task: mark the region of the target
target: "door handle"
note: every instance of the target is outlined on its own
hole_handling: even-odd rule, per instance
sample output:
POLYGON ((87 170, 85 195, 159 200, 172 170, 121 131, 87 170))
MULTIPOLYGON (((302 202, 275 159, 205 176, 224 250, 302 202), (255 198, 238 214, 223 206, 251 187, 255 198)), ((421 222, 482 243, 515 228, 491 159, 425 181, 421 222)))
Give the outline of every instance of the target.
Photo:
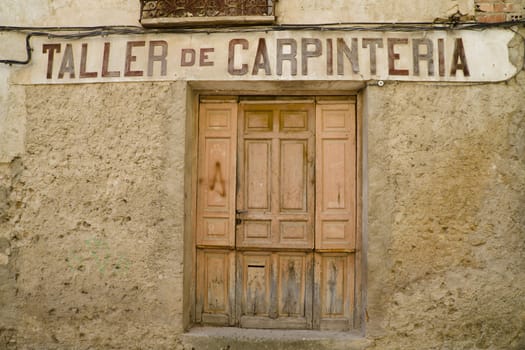
POLYGON ((238 210, 237 208, 236 212, 236 216, 235 223, 236 227, 237 225, 241 225, 243 221, 244 220, 240 217, 239 216, 243 214, 248 213, 248 211, 246 210, 238 210))

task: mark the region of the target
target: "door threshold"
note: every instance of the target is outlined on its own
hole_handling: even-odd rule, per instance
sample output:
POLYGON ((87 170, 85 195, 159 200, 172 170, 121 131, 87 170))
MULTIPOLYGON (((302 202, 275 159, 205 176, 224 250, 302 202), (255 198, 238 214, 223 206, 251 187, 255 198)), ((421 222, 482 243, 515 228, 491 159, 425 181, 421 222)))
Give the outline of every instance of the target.
POLYGON ((337 350, 341 349, 352 350, 363 350, 371 345, 371 341, 363 337, 358 330, 345 332, 310 330, 290 330, 268 329, 250 329, 231 327, 203 327, 197 326, 192 328, 186 333, 182 335, 182 342, 184 346, 184 350, 201 350, 210 349, 220 350, 224 349, 233 350, 243 350, 247 349, 254 350, 272 349, 287 350, 325 350, 337 350))

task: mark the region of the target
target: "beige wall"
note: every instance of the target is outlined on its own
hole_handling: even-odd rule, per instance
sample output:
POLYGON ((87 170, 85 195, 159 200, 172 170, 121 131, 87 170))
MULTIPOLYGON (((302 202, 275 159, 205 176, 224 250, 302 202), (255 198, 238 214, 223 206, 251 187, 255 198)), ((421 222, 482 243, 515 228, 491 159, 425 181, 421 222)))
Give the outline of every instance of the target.
POLYGON ((32 345, 37 347, 56 343, 71 349, 74 344, 96 344, 109 347, 130 344, 144 348, 155 338, 160 344, 172 342, 182 328, 182 275, 184 183, 185 85, 177 83, 134 84, 26 87, 27 136, 25 154, 7 169, 2 189, 6 192, 7 202, 6 215, 9 221, 1 224, 0 242, 8 241, 10 253, 6 264, 0 264, 0 270, 9 275, 2 283, 0 299, 14 310, 0 318, 0 329, 16 328, 18 346, 32 345))
POLYGON ((367 90, 368 114, 368 249, 368 293, 369 335, 379 337, 375 349, 520 349, 525 347, 525 294, 525 273, 523 256, 525 244, 525 106, 522 101, 524 94, 525 74, 521 73, 516 79, 508 83, 472 87, 393 84, 367 90))
MULTIPOLYGON (((118 348, 147 348, 151 343, 162 349, 177 343, 182 327, 184 200, 184 168, 190 166, 184 145, 187 91, 184 83, 119 83, 60 86, 25 86, 26 150, 20 159, 2 166, 2 190, 6 199, 0 242, 11 251, 0 266, 4 282, 0 291, 3 303, 0 329, 11 330, 21 348, 45 344, 66 350, 79 343, 118 348)), ((365 201, 368 271, 366 333, 373 349, 481 348, 498 349, 520 349, 525 345, 523 288, 525 280, 523 261, 525 216, 525 110, 521 100, 525 84, 523 72, 511 82, 473 87, 408 83, 387 83, 384 87, 370 86, 364 91, 366 153, 365 182, 367 193, 365 201)))
POLYGON ((276 12, 280 23, 300 23, 365 22, 431 22, 438 18, 446 18, 458 11, 465 15, 474 15, 474 0, 420 1, 406 0, 390 1, 386 0, 374 1, 360 0, 356 1, 340 0, 327 1, 319 0, 282 0, 277 3, 276 12))
MULTIPOLYGON (((279 23, 311 23, 344 22, 411 22, 432 21, 437 18, 445 18, 458 11, 466 15, 474 15, 474 0, 417 1, 409 0, 396 1, 384 0, 369 1, 365 0, 354 1, 340 0, 325 1, 319 0, 281 0, 276 3, 276 13, 279 23)), ((87 26, 110 25, 139 25, 140 9, 139 0, 108 0, 104 1, 94 0, 5 0, 0 11, 0 24, 15 26, 87 26)))
POLYGON ((139 0, 110 0, 106 1, 92 0, 4 0, 0 12, 0 21, 3 25, 10 26, 88 26, 111 25, 139 25, 140 12, 140 5, 139 0))

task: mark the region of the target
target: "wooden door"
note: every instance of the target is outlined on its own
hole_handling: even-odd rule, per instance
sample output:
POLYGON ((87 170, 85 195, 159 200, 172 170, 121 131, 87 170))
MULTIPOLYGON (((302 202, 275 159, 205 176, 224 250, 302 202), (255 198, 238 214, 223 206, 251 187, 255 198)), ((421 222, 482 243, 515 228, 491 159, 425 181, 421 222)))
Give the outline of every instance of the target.
POLYGON ((199 140, 196 244, 197 251, 196 322, 215 325, 234 325, 250 328, 280 328, 344 330, 352 327, 354 298, 356 205, 356 128, 355 101, 320 101, 312 102, 281 102, 201 103, 199 111, 199 140))
POLYGON ((196 310, 195 321, 199 323, 218 325, 233 325, 237 322, 234 317, 235 302, 235 215, 236 161, 237 103, 201 103, 199 110, 199 123, 197 209, 196 235, 195 239, 197 251, 196 302, 196 310))
POLYGON ((335 100, 318 101, 316 108, 316 205, 315 241, 314 327, 329 330, 347 330, 353 327, 355 282, 356 202, 356 117, 355 101, 343 102, 335 100))
POLYGON ((238 180, 236 240, 237 258, 237 316, 242 327, 259 328, 312 328, 312 294, 315 202, 314 172, 315 168, 315 107, 313 103, 244 103, 240 105, 238 137, 238 180))

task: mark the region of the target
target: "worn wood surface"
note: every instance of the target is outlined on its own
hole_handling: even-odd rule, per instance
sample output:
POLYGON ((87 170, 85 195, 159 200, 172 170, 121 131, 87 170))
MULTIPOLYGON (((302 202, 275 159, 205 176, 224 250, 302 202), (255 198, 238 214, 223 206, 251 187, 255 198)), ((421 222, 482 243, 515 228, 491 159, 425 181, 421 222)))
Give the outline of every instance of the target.
POLYGON ((327 101, 317 103, 316 130, 316 246, 316 251, 353 251, 355 247, 356 193, 356 129, 355 103, 343 103, 335 101, 327 101))
POLYGON ((314 116, 315 110, 313 104, 287 103, 289 104, 240 104, 238 153, 239 165, 239 189, 237 200, 238 219, 236 245, 237 249, 312 249, 314 241, 313 223, 314 217, 314 116))
POLYGON ((196 321, 204 324, 223 325, 236 325, 247 328, 261 328, 347 330, 354 326, 356 222, 357 208, 356 169, 357 155, 355 99, 321 98, 316 101, 243 101, 239 104, 230 101, 208 100, 200 105, 199 136, 199 154, 196 245, 197 257, 196 321))
POLYGON ((226 247, 233 248, 235 243, 234 228, 236 173, 236 151, 237 113, 237 103, 201 103, 199 114, 199 153, 197 219, 197 247, 226 247))

